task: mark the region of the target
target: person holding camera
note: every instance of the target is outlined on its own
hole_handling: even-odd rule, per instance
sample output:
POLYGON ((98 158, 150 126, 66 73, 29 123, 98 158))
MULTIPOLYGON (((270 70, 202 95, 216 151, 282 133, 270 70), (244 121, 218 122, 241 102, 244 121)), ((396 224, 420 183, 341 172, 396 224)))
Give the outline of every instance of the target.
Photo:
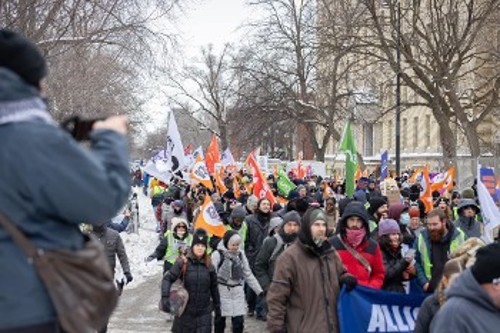
MULTIPOLYGON (((99 225, 112 218, 126 202, 130 188, 130 179, 126 136, 127 128, 127 117, 115 116, 99 121, 87 122, 85 127, 75 121, 72 133, 80 138, 90 138, 89 149, 79 144, 67 131, 58 126, 48 111, 42 96, 43 80, 47 73, 47 65, 41 52, 33 43, 21 35, 12 31, 0 29, 0 139, 2 143, 0 150, 0 211, 38 248, 44 250, 78 250, 83 248, 85 238, 78 225, 84 221, 98 221, 91 224, 99 225)), ((4 229, 0 227, 0 267, 4 268, 0 276, 0 332, 47 333, 61 332, 55 308, 45 286, 23 252, 4 229)))

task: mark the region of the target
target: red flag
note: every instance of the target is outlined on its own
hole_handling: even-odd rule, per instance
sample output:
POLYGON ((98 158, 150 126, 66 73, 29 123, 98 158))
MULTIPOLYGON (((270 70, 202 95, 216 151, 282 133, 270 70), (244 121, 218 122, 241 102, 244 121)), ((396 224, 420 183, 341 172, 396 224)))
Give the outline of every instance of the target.
POLYGON ((216 163, 220 163, 220 153, 217 138, 215 135, 213 135, 210 144, 209 144, 205 158, 206 163, 209 174, 213 175, 215 171, 215 165, 216 163))

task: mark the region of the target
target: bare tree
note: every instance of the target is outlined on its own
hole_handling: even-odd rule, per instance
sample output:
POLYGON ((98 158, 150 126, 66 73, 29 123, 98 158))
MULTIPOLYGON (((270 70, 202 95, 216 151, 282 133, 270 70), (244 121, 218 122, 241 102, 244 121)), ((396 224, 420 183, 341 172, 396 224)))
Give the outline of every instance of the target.
POLYGON ((202 58, 199 65, 186 66, 180 72, 169 75, 170 86, 176 92, 168 97, 174 107, 188 115, 202 128, 210 131, 219 137, 223 149, 229 146, 228 124, 229 120, 228 117, 229 111, 234 104, 234 86, 236 78, 235 72, 231 64, 230 46, 228 43, 223 49, 220 54, 216 54, 212 45, 202 49, 202 58))
POLYGON ((453 130, 455 125, 460 129, 467 140, 471 155, 477 158, 480 154, 480 135, 478 128, 492 113, 498 106, 500 79, 498 61, 493 55, 496 43, 492 43, 491 34, 498 31, 499 0, 455 0, 401 1, 401 34, 398 41, 397 34, 398 22, 397 18, 398 8, 396 1, 385 9, 380 7, 380 1, 370 0, 362 0, 368 10, 373 29, 363 38, 369 54, 376 59, 387 61, 393 71, 398 72, 395 49, 399 46, 402 61, 401 76, 402 82, 420 97, 417 104, 424 105, 431 109, 440 129, 440 138, 445 159, 452 160, 457 156, 456 136, 453 130))

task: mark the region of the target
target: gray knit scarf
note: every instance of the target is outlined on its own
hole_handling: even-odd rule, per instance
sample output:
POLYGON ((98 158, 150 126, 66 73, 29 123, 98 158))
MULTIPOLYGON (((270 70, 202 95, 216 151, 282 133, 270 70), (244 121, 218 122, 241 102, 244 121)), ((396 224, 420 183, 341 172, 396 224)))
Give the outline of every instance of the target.
POLYGON ((50 124, 55 124, 55 122, 47 111, 46 103, 39 96, 25 99, 9 101, 0 101, 0 125, 17 122, 40 121, 50 124))
POLYGON ((218 270, 218 280, 223 283, 226 283, 231 280, 239 282, 243 279, 243 266, 242 262, 240 258, 240 253, 239 251, 235 253, 228 251, 221 251, 221 260, 223 260, 222 264, 218 270))

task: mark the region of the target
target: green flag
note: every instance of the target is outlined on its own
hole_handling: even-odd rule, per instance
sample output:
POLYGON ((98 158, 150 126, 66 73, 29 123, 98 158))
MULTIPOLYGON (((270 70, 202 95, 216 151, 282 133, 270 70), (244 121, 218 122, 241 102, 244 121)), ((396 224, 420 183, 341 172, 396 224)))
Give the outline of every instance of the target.
POLYGON ((340 150, 345 153, 346 157, 346 196, 352 196, 354 192, 354 176, 356 171, 357 165, 357 161, 356 146, 354 137, 351 129, 351 125, 349 119, 346 124, 340 146, 340 150))
POLYGON ((288 197, 290 191, 291 191, 297 187, 287 176, 284 170, 280 167, 278 169, 278 177, 277 184, 278 190, 285 198, 288 197))

